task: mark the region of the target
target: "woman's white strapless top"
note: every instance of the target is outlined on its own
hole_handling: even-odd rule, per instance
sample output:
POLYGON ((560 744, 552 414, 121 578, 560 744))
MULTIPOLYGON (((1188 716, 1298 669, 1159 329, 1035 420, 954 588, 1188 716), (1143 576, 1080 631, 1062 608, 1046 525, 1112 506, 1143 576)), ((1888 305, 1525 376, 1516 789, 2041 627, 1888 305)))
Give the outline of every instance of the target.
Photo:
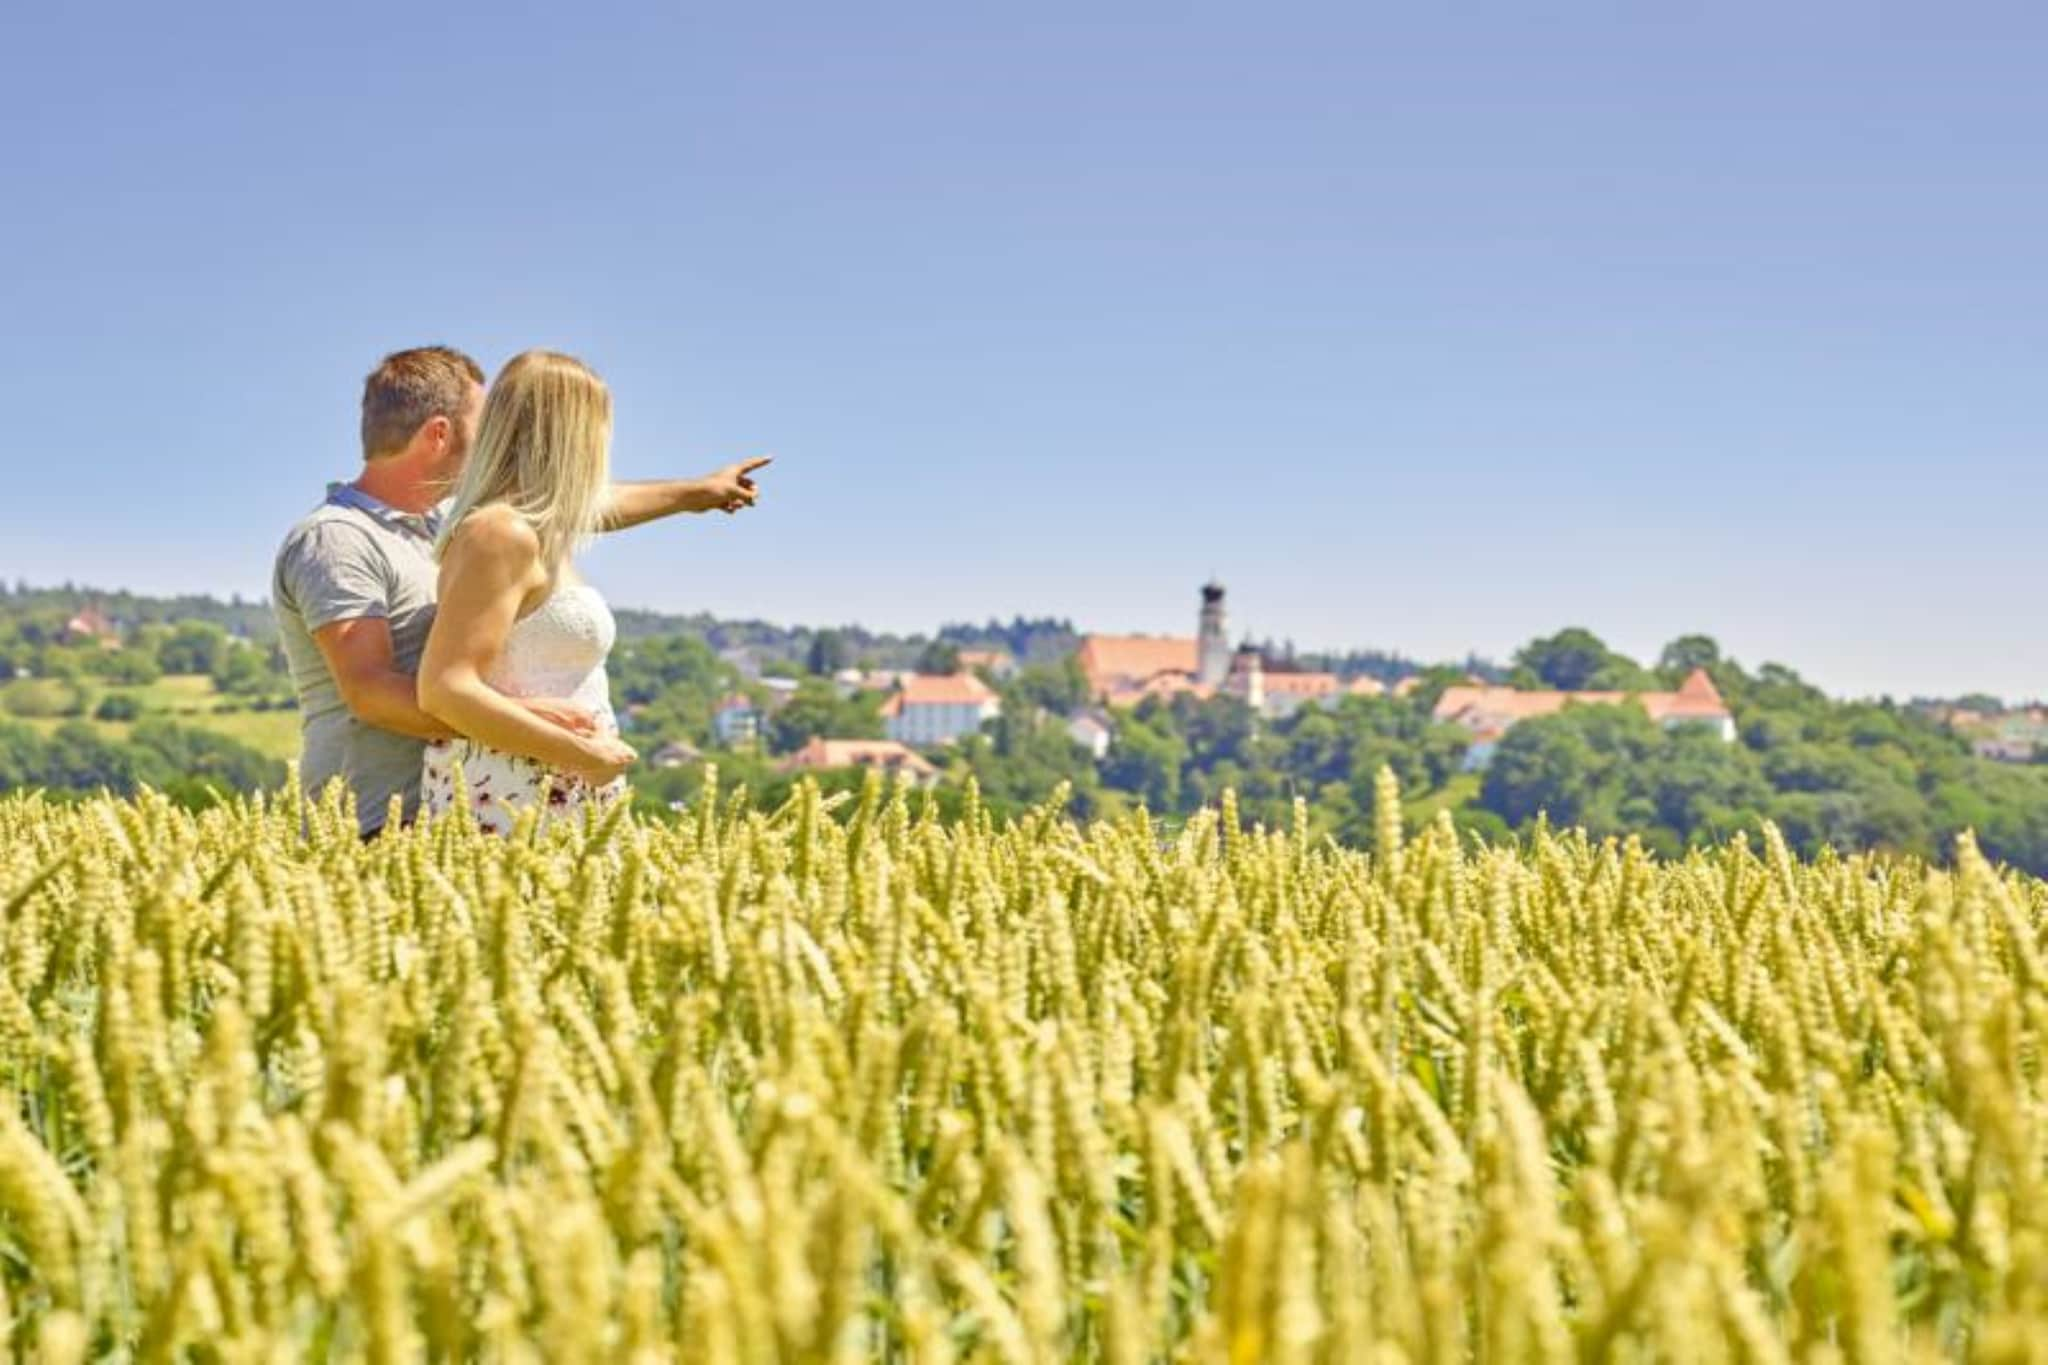
POLYGON ((535 610, 514 623, 498 659, 485 676, 486 683, 508 696, 561 698, 596 713, 608 729, 612 720, 606 661, 615 640, 617 625, 602 595, 588 584, 561 585, 535 610))

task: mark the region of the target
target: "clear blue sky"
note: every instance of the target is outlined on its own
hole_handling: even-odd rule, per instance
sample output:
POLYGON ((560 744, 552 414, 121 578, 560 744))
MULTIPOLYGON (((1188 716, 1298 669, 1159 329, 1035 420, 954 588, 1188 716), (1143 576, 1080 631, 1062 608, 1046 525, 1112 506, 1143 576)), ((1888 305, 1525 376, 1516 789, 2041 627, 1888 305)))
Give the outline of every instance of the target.
POLYGON ((1067 614, 1089 629, 1189 631, 1202 578, 1229 584, 1235 626, 1302 644, 1503 655, 1531 635, 1576 622, 1641 655, 1681 631, 1708 630, 1748 664, 1782 659, 1838 693, 2048 692, 2047 541, 2048 13, 2036 5, 977 5, 887 3, 777 6, 11 6, 0 29, 0 405, 6 410, 0 575, 260 595, 280 530, 352 465, 359 376, 385 349, 446 339, 494 366, 530 344, 580 352, 613 383, 622 476, 689 472, 756 450, 778 453, 762 512, 641 530, 597 550, 589 570, 619 603, 910 629, 1013 612, 1067 614))

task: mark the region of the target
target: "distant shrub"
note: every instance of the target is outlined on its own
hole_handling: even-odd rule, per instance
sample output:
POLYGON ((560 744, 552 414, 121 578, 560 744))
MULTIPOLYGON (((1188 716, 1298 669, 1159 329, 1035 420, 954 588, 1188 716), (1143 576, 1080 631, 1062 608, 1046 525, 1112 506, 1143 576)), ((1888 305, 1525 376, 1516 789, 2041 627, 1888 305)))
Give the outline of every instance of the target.
POLYGON ((142 713, 141 704, 134 696, 119 692, 111 692, 102 697, 93 712, 94 719, 107 722, 130 722, 138 719, 142 713))
POLYGON ((4 693, 4 705, 9 714, 22 718, 50 718, 78 716, 84 711, 84 696, 76 684, 66 679, 50 678, 37 678, 18 681, 9 686, 4 693))
POLYGON ((141 649, 105 650, 89 657, 84 665, 87 671, 116 685, 142 685, 154 682, 161 676, 162 671, 153 652, 141 649))

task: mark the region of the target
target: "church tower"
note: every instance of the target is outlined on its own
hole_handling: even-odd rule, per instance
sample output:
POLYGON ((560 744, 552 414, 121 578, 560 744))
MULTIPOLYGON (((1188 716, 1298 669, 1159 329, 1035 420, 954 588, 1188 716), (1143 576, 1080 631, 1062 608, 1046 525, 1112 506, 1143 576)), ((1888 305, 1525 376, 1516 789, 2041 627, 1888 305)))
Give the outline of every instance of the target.
POLYGON ((1199 626, 1196 681, 1205 686, 1218 688, 1229 678, 1233 653, 1228 637, 1223 585, 1212 580, 1203 587, 1199 626))
POLYGON ((1262 652, 1247 639, 1237 650, 1232 664, 1230 677, 1225 690, 1245 701, 1254 713, 1263 713, 1266 700, 1262 652))

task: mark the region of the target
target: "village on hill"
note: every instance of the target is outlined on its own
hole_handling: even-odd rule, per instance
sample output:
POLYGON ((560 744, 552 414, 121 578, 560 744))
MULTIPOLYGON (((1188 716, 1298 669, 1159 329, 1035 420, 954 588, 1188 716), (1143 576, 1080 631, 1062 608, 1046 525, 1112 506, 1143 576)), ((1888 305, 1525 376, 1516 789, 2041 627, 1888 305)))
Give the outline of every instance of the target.
MULTIPOLYGON (((1642 663, 1576 626, 1527 641, 1505 665, 1480 658, 1432 666, 1377 649, 1298 654, 1233 620, 1221 583, 1191 590, 1189 630, 1169 636, 1082 630, 1055 616, 946 626, 928 636, 619 610, 620 640, 609 664, 614 702, 626 738, 639 752, 635 798, 654 809, 692 800, 716 766, 723 780, 778 801, 804 776, 841 790, 864 773, 896 774, 952 803, 971 777, 990 810, 1028 810, 1064 786, 1082 815, 1143 807, 1177 820, 1233 794, 1252 819, 1282 823, 1305 797, 1321 826, 1346 838, 1371 838, 1377 771, 1392 767, 1416 817, 1443 815, 1480 838, 1501 838, 1546 816, 1606 833, 1634 833, 1666 851, 1770 820, 1795 848, 1883 847, 1935 854, 1964 829, 1993 857, 2048 870, 2048 707, 1975 694, 1944 700, 1836 699, 1776 662, 1745 669, 1707 635, 1679 635, 1642 663)), ((0 789, 39 787, 66 793, 158 787, 193 805, 279 784, 300 744, 300 724, 266 604, 0 584, 0 789)))
MULTIPOLYGON (((1061 649, 1085 687, 1057 716, 1069 737, 1098 762, 1106 758, 1117 734, 1117 716, 1154 700, 1235 698, 1262 722, 1282 722, 1309 706, 1335 707, 1347 697, 1410 697, 1422 676, 1308 668, 1231 633, 1225 587, 1213 580, 1200 588, 1191 635, 1095 633, 1067 636, 1061 649)), ((829 682, 841 698, 880 694, 881 735, 808 735, 800 745, 778 747, 783 772, 876 766, 926 783, 938 779, 937 752, 979 732, 1003 713, 1003 690, 1021 666, 1006 648, 953 649, 946 672, 851 666, 832 669, 829 682)), ((1707 670, 1694 667, 1674 690, 1540 689, 1469 675, 1443 686, 1427 712, 1431 720, 1458 727, 1466 736, 1462 770, 1484 772, 1502 740, 1518 723, 1576 706, 1632 704, 1665 729, 1700 727, 1730 742, 1737 738, 1735 717, 1707 670)), ((81 592, 46 627, 48 643, 82 659, 96 653, 109 662, 89 669, 121 679, 161 648, 166 603, 81 592)), ((1974 757, 2024 766, 2048 751, 2048 704, 2006 706, 1992 697, 1914 703, 1919 715, 1964 741, 1974 757)), ((799 678, 765 670, 743 648, 720 654, 745 684, 713 705, 708 737, 718 748, 762 752, 770 720, 799 691, 799 678)), ((211 645, 222 690, 254 696, 264 690, 262 653, 244 614, 264 610, 235 602, 211 645)), ((664 770, 696 764, 705 754, 687 739, 667 738, 648 757, 664 770)), ((0 658, 0 680, 34 678, 43 653, 16 649, 0 658)), ((257 697, 245 710, 285 705, 282 699, 257 697)), ((184 621, 177 638, 193 635, 200 627, 184 621)))
MULTIPOLYGON (((1292 668, 1247 640, 1231 642, 1224 585, 1213 581, 1202 585, 1194 635, 1086 634, 1071 656, 1086 685, 1085 701, 1062 718, 1070 737, 1098 760, 1107 756, 1116 730, 1113 713, 1153 700, 1236 698, 1261 720, 1282 721, 1308 706, 1332 707, 1347 697, 1409 696, 1421 680, 1411 674, 1390 686, 1376 677, 1292 668)), ((843 669, 834 676, 843 696, 865 689, 885 692, 882 710, 885 739, 818 738, 781 760, 782 772, 873 766, 924 784, 936 780, 939 770, 924 754, 974 734, 1001 713, 1002 699, 995 685, 1013 674, 1017 663, 1003 650, 962 650, 951 674, 843 669)), ((1465 770, 1483 770, 1504 734, 1519 722, 1577 705, 1635 704, 1663 727, 1702 726, 1731 743, 1737 738, 1734 718, 1705 669, 1694 669, 1675 692, 1530 690, 1470 679, 1444 689, 1431 718, 1461 727, 1470 734, 1465 770)), ((757 742, 767 713, 795 689, 790 680, 763 678, 770 695, 765 704, 735 693, 715 708, 714 729, 721 744, 746 747, 757 742)), ((657 762, 674 763, 695 759, 694 752, 657 755, 657 762)))

